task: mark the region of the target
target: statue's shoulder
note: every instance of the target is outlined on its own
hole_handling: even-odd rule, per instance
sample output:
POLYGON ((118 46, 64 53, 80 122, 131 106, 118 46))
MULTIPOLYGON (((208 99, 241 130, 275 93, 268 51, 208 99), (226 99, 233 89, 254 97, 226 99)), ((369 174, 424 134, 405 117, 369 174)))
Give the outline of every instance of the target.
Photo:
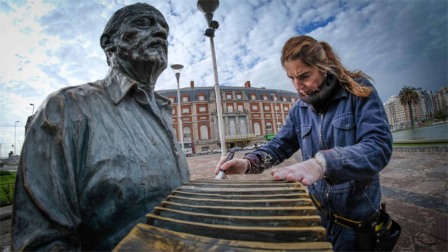
POLYGON ((73 86, 63 88, 59 90, 60 94, 66 97, 66 99, 82 99, 91 96, 95 94, 100 94, 104 92, 105 92, 105 87, 103 83, 103 81, 94 81, 96 82, 91 82, 84 84, 73 86))
POLYGON ((77 108, 83 103, 90 99, 89 97, 95 97, 94 93, 98 94, 104 92, 104 85, 102 85, 102 81, 93 82, 79 85, 62 88, 48 95, 42 106, 41 111, 45 124, 56 126, 60 124, 64 119, 67 114, 65 113, 76 113, 77 108))

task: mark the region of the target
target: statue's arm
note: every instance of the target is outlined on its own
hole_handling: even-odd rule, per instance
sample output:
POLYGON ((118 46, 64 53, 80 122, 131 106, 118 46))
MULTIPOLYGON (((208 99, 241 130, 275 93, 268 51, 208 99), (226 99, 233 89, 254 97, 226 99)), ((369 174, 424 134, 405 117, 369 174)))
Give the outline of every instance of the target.
POLYGON ((80 246, 77 234, 77 227, 80 222, 80 216, 76 188, 75 170, 73 156, 74 149, 71 134, 71 127, 68 112, 67 104, 62 93, 57 93, 50 96, 43 108, 37 113, 35 118, 27 133, 22 152, 16 182, 12 226, 12 242, 13 250, 43 250, 47 251, 55 249, 68 250, 79 250, 80 246))

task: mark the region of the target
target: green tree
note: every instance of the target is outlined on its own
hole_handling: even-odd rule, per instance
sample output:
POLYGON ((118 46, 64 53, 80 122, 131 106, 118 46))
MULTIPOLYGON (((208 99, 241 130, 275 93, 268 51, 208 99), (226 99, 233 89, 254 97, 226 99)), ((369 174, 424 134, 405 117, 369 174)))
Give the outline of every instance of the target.
POLYGON ((414 87, 412 87, 404 86, 399 93, 399 98, 401 105, 405 106, 407 105, 410 115, 411 128, 414 129, 414 121, 412 104, 414 104, 418 103, 419 99, 418 93, 416 92, 414 87))
POLYGON ((434 114, 434 118, 438 120, 442 120, 445 121, 448 115, 447 113, 442 110, 437 110, 434 114))

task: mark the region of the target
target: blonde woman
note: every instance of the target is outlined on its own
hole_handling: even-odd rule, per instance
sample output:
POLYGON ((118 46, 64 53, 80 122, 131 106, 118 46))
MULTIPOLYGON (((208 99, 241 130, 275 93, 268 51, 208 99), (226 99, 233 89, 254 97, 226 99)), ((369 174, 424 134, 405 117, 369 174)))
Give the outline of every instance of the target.
POLYGON ((369 77, 361 71, 349 71, 342 64, 327 42, 319 42, 310 36, 297 36, 287 40, 282 50, 281 63, 299 96, 298 100, 289 112, 286 122, 276 136, 266 145, 245 155, 241 160, 237 158, 227 162, 221 160, 216 167, 215 174, 222 170, 227 174, 250 174, 259 173, 287 159, 300 149, 304 161, 285 168, 275 168, 270 171, 274 179, 298 181, 308 186, 310 197, 320 212, 323 226, 327 228, 327 238, 333 245, 335 251, 373 250, 375 246, 380 246, 373 240, 377 233, 374 229, 378 229, 384 224, 380 217, 381 195, 379 173, 389 162, 392 152, 392 138, 383 105, 375 89, 369 81, 369 77))

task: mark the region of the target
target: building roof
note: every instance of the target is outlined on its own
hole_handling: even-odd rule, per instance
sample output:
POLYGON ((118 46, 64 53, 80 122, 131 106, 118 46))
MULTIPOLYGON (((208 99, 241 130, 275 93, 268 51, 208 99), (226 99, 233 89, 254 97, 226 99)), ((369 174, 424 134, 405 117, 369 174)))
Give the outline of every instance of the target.
MULTIPOLYGON (((289 102, 293 97, 296 101, 298 96, 296 92, 287 91, 278 89, 271 89, 252 87, 246 87, 224 86, 220 86, 220 92, 239 92, 246 95, 243 95, 243 100, 248 100, 253 94, 256 96, 256 100, 264 100, 262 96, 268 96, 268 100, 275 100, 271 95, 272 94, 279 97, 279 100, 285 96, 289 102)), ((198 95, 205 95, 205 100, 214 100, 214 87, 186 87, 180 89, 181 96, 189 95, 189 101, 194 101, 198 100, 198 95)), ((177 89, 167 89, 165 90, 157 90, 158 93, 164 96, 169 97, 177 97, 177 89)))

